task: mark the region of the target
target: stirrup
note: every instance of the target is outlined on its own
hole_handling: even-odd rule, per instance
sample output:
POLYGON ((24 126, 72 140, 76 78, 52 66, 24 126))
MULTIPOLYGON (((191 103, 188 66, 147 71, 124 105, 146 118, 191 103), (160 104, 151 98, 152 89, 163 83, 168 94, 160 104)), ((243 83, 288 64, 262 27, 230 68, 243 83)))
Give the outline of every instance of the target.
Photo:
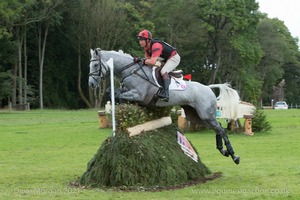
POLYGON ((161 94, 164 92, 164 90, 162 93, 158 93, 157 96, 158 98, 159 96, 159 99, 164 101, 167 102, 169 101, 169 97, 166 95, 161 94))
POLYGON ((162 99, 167 98, 169 98, 167 96, 159 93, 160 94, 157 94, 158 97, 162 99))
POLYGON ((167 97, 161 98, 159 97, 160 100, 167 102, 169 101, 169 98, 167 97))

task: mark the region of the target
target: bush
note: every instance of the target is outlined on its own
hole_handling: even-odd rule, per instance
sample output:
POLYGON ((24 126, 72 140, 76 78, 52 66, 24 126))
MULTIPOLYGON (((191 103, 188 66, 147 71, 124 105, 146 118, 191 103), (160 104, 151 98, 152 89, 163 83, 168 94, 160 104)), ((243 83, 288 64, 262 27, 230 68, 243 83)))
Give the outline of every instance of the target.
MULTIPOLYGON (((136 125, 145 123, 145 122, 160 118, 165 116, 169 116, 171 111, 172 107, 166 107, 162 108, 154 107, 143 107, 136 104, 118 104, 120 105, 116 105, 115 112, 116 126, 117 132, 121 132, 126 130, 127 128, 132 127, 136 125)), ((108 115, 108 119, 112 119, 110 115, 108 115)))
POLYGON ((193 147, 197 155, 198 161, 196 162, 185 154, 178 143, 177 133, 178 129, 175 125, 166 126, 162 128, 145 132, 139 135, 131 137, 127 134, 127 128, 155 119, 170 115, 171 108, 147 108, 132 104, 121 104, 116 107, 116 136, 107 138, 102 144, 96 154, 88 164, 86 172, 81 177, 78 181, 79 185, 89 187, 107 188, 114 187, 118 189, 129 190, 133 189, 138 190, 145 188, 151 189, 159 187, 166 187, 182 185, 192 181, 204 180, 211 172, 201 161, 195 148, 193 147))
POLYGON ((267 121, 266 116, 263 110, 261 109, 256 109, 254 112, 254 118, 252 120, 252 129, 254 132, 258 132, 267 131, 271 130, 272 127, 268 120, 267 121))
POLYGON ((88 163, 87 170, 80 178, 79 183, 82 186, 102 188, 113 187, 117 189, 129 190, 133 189, 138 190, 142 188, 147 188, 166 187, 180 185, 184 184, 190 181, 197 181, 205 179, 211 172, 201 161, 199 157, 197 162, 185 155, 177 142, 177 128, 172 125, 148 132, 137 136, 129 137, 126 133, 122 134, 118 133, 115 137, 110 137, 105 140, 92 160, 88 163))

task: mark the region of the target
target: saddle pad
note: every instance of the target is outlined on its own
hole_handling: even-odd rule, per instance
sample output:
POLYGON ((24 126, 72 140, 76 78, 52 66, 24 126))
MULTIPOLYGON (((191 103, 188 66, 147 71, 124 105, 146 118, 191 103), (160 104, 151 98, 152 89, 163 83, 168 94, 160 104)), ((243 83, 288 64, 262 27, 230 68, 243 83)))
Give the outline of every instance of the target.
POLYGON ((169 90, 185 90, 187 86, 185 81, 181 78, 177 78, 171 77, 171 83, 169 87, 169 90))
MULTIPOLYGON (((185 90, 187 86, 185 80, 184 82, 183 78, 176 78, 172 76, 171 77, 171 82, 169 88, 169 90, 185 90)), ((162 86, 158 83, 155 73, 155 67, 153 67, 152 74, 155 81, 156 85, 161 87, 162 86)))

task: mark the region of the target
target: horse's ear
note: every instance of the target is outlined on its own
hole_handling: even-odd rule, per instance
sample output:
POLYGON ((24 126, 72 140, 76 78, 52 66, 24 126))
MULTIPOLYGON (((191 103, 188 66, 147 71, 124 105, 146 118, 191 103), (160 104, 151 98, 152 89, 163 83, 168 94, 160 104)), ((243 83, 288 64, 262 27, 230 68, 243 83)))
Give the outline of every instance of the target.
POLYGON ((92 57, 94 52, 92 49, 91 50, 90 48, 90 53, 92 57))
POLYGON ((96 50, 94 51, 97 56, 98 56, 98 52, 99 54, 98 49, 94 49, 96 50))

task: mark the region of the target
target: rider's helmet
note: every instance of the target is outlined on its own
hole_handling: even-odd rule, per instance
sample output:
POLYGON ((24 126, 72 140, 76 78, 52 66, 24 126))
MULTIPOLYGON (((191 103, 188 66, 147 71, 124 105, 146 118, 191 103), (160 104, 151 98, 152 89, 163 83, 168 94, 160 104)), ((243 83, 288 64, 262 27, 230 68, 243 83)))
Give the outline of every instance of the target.
POLYGON ((152 35, 150 31, 146 30, 142 30, 138 35, 139 36, 137 36, 139 40, 150 39, 152 39, 152 35))

